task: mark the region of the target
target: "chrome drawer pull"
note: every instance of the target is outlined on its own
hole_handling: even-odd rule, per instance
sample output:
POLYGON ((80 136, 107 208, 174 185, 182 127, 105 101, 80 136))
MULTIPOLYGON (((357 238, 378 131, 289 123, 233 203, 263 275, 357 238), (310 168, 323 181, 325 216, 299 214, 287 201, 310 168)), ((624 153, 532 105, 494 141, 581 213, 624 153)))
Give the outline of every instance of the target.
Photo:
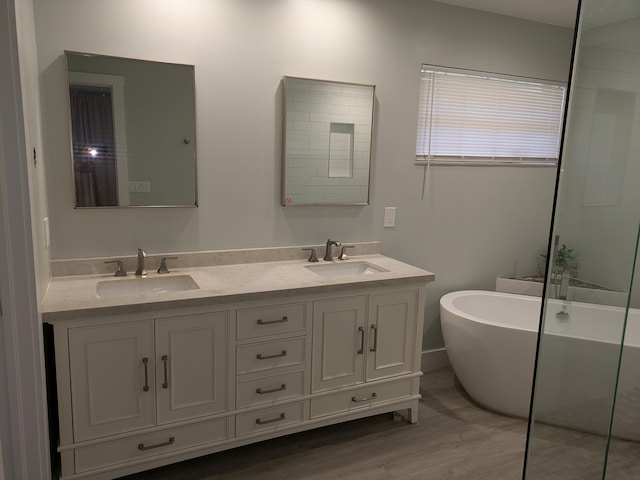
POLYGON ((281 353, 277 354, 269 355, 257 354, 256 357, 259 360, 264 360, 282 357, 284 357, 288 354, 286 350, 282 350, 281 353))
POLYGON ((288 318, 287 316, 283 316, 282 319, 269 321, 265 321, 261 319, 258 319, 257 322, 258 325, 264 325, 280 323, 284 323, 288 322, 288 318))
POLYGON ((273 419, 267 420, 261 420, 260 418, 256 419, 256 424, 260 425, 271 424, 269 423, 279 422, 285 420, 285 413, 281 413, 279 417, 273 419))
POLYGON ((175 438, 174 437, 170 437, 167 441, 159 444, 146 446, 142 443, 138 443, 138 448, 140 451, 144 451, 153 449, 157 448, 171 445, 175 442, 175 438))
POLYGON ((358 333, 359 332, 361 336, 360 341, 360 346, 357 352, 357 354, 362 355, 364 350, 364 329, 361 325, 358 329, 358 333))
POLYGON ((361 402, 365 402, 376 399, 377 397, 377 395, 374 391, 371 396, 367 397, 360 397, 362 398, 355 397, 355 396, 351 398, 351 401, 357 403, 361 402))
POLYGON ((284 383, 279 387, 268 390, 263 390, 262 388, 258 388, 256 389, 256 393, 260 395, 272 393, 280 391, 286 390, 286 384, 284 383))
POLYGON ((164 389, 168 389, 168 374, 167 370, 168 356, 166 355, 162 355, 161 359, 163 363, 164 373, 164 381, 162 385, 163 390, 164 389))
POLYGON ((148 366, 149 358, 145 356, 142 360, 142 362, 144 366, 144 375, 145 383, 142 390, 146 392, 149 391, 148 372, 148 366))

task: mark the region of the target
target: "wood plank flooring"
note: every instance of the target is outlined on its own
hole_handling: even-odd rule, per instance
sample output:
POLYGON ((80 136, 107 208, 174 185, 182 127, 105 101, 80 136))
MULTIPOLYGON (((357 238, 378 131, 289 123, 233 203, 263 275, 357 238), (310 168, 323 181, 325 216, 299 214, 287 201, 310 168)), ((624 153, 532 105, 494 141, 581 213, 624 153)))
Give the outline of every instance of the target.
POLYGON ((403 421, 391 421, 391 415, 381 415, 283 437, 211 455, 127 477, 127 480, 314 480, 340 479, 359 480, 423 479, 446 480, 460 479, 479 480, 521 480, 526 432, 525 420, 496 415, 473 404, 459 385, 449 368, 423 375, 421 383, 422 400, 420 404, 418 424, 411 425, 403 421))
MULTIPOLYGON (((525 420, 495 414, 479 407, 472 402, 457 381, 451 369, 447 368, 425 374, 421 380, 421 395, 418 424, 392 421, 391 415, 382 415, 287 436, 211 455, 127 477, 127 480, 392 480, 522 480, 527 424, 525 420)), ((537 424, 527 480, 601 480, 606 439, 593 435, 537 424)), ((640 443, 613 440, 609 456, 607 480, 640 480, 640 443)))

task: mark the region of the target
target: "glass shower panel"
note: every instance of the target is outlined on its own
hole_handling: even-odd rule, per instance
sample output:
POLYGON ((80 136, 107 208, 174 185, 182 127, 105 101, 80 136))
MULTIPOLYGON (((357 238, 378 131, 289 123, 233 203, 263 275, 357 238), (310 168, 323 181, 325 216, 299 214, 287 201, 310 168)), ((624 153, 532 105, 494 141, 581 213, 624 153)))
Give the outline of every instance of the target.
POLYGON ((640 307, 640 293, 631 290, 636 261, 640 208, 640 2, 625 0, 582 0, 581 9, 554 217, 552 241, 549 253, 524 475, 525 480, 629 478, 640 479, 640 461, 626 462, 631 450, 638 459, 640 437, 640 379, 640 358, 625 344, 623 368, 618 386, 618 375, 626 324, 630 333, 637 328, 633 325, 634 309, 640 307), (607 454, 620 455, 617 472, 607 475, 607 454), (611 430, 617 387, 619 392, 612 437, 611 430), (627 323, 627 305, 631 309, 627 323))

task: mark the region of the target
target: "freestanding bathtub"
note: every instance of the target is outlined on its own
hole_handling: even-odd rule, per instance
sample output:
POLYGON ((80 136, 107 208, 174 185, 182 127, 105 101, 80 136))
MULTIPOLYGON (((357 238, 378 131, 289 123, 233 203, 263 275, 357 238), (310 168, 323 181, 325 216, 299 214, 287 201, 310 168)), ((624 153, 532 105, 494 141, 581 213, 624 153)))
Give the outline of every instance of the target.
MULTIPOLYGON (((448 356, 455 373, 465 390, 480 405, 495 412, 526 418, 529 413, 541 304, 541 298, 507 293, 469 290, 445 294, 440 301, 442 330, 448 356)), ((605 435, 609 427, 612 394, 615 389, 625 309, 584 303, 548 300, 545 316, 545 335, 542 342, 538 368, 538 384, 536 390, 536 419, 548 423, 605 435), (564 308, 569 316, 555 315, 564 308)), ((614 433, 616 437, 640 441, 640 310, 630 309, 627 323, 614 419, 614 433)))
POLYGON ((444 295, 440 301, 442 331, 447 354, 457 377, 468 394, 478 403, 486 408, 502 413, 527 418, 529 411, 541 300, 537 297, 486 291, 459 291, 444 295))

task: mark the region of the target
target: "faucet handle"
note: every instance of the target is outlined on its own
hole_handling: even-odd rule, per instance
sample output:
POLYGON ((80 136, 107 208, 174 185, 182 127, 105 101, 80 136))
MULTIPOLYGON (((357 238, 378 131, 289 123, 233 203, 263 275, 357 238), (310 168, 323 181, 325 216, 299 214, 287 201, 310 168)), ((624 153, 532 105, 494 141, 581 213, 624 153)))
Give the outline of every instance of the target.
POLYGON ((160 266, 157 271, 158 274, 161 274, 170 273, 166 265, 166 260, 172 259, 176 259, 179 257, 173 256, 167 256, 161 258, 160 266))
POLYGON ((318 260, 316 252, 314 248, 302 248, 303 251, 311 251, 310 257, 308 258, 308 262, 316 262, 320 261, 318 260))
POLYGON ((118 277, 122 277, 127 275, 126 271, 124 270, 123 261, 119 259, 117 260, 107 261, 103 262, 106 264, 117 263, 117 269, 114 275, 114 276, 118 277))
POLYGON ((338 257, 339 260, 346 260, 349 258, 345 251, 346 249, 351 248, 355 248, 355 246, 353 245, 346 245, 341 247, 341 252, 338 257))

